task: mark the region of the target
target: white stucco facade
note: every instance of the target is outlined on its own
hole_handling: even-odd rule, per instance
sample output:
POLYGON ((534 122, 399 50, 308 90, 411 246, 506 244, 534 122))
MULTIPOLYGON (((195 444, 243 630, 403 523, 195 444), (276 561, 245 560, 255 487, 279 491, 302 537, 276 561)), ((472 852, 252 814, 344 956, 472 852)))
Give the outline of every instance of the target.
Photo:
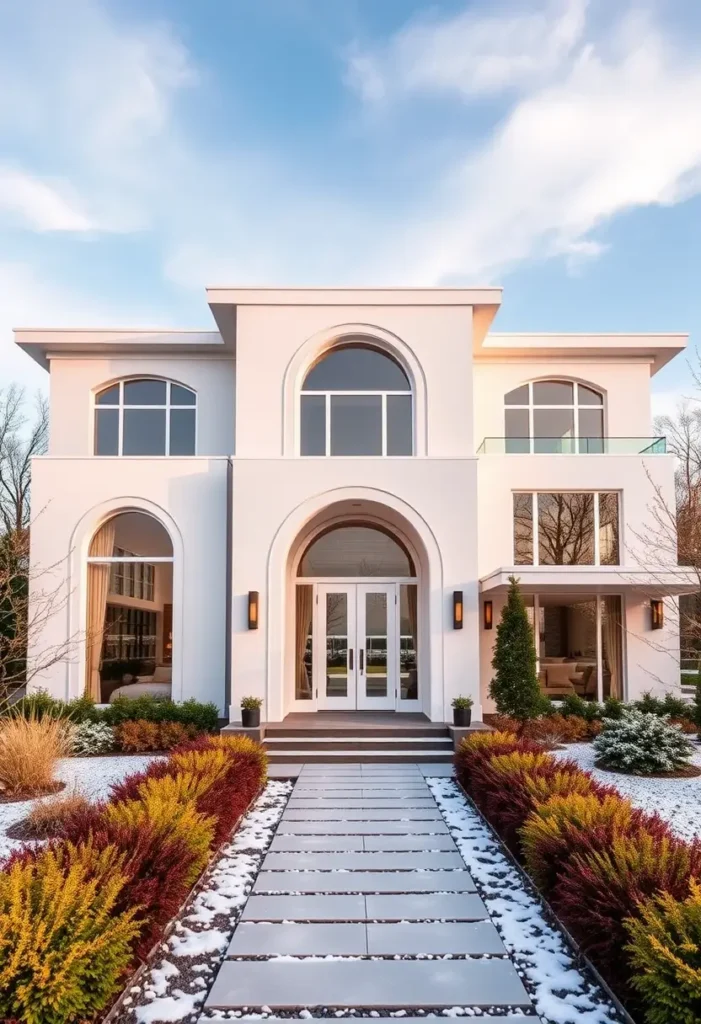
MULTIPOLYGON (((90 543, 103 524, 121 512, 144 512, 162 525, 173 548, 167 576, 171 600, 153 597, 154 617, 162 634, 166 604, 172 607, 172 654, 168 669, 174 699, 212 700, 235 722, 243 695, 263 698, 265 719, 279 722, 288 712, 334 706, 324 699, 324 637, 311 637, 310 689, 300 698, 296 625, 300 561, 313 539, 339 527, 358 525, 394 538, 411 563, 416 609, 412 614, 413 689, 400 686, 400 637, 406 638, 399 605, 402 581, 369 571, 360 584, 378 591, 385 614, 383 696, 385 710, 421 710, 433 721, 449 720, 451 699, 463 693, 474 698, 476 719, 488 710, 494 628, 485 628, 484 601, 490 601, 496 626, 509 574, 517 575, 534 606, 558 607, 563 624, 572 605, 596 609, 586 642, 556 626, 559 656, 541 660, 572 664, 571 677, 610 678, 604 647, 613 643, 601 623, 606 595, 620 598, 622 696, 679 688, 676 595, 691 588, 662 549, 651 554, 655 501, 674 502, 674 460, 652 444, 650 390, 652 374, 686 346, 685 336, 506 335, 489 332, 502 298, 500 289, 210 289, 207 297, 218 329, 203 332, 17 330, 16 341, 50 373, 50 447, 33 465, 32 599, 36 609, 52 594, 53 609, 33 635, 31 655, 39 664, 49 648, 66 651, 31 681, 63 698, 86 690, 86 628, 90 543), (375 349, 399 365, 411 389, 411 455, 303 455, 300 394, 306 375, 328 353, 350 344, 375 349), (514 565, 514 492, 616 494, 618 505, 618 549, 614 564, 514 565), (197 396, 194 455, 96 455, 96 396, 118 381, 168 380, 197 396), (529 381, 580 383, 600 395, 603 425, 600 454, 505 454, 505 395, 529 381), (651 599, 664 598, 663 628, 651 630, 651 599), (257 628, 249 628, 249 593, 258 594, 257 628), (454 593, 462 595, 462 628, 454 628, 454 593)), ((362 686, 352 650, 342 671, 344 686, 362 686)), ((344 645, 365 657, 364 637, 351 638, 349 624, 344 645)), ((323 596, 334 580, 315 579, 308 585, 323 596)), ((344 601, 355 600, 354 580, 344 580, 344 601)))

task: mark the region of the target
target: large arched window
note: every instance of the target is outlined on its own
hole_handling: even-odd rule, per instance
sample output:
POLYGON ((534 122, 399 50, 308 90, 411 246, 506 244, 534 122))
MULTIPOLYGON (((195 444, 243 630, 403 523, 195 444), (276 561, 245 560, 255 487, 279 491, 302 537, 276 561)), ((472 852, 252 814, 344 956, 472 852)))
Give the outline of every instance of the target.
POLYGON ((190 389, 174 382, 151 378, 122 380, 98 392, 95 397, 95 430, 94 451, 96 455, 111 456, 193 456, 196 451, 196 393, 190 389))
POLYGON ((302 385, 300 401, 300 454, 304 456, 411 456, 413 452, 413 415, 411 385, 402 367, 390 356, 365 344, 355 343, 332 348, 308 371, 302 385))
POLYGON ((317 536, 307 548, 299 564, 298 577, 416 577, 415 569, 410 555, 395 537, 377 527, 361 524, 348 524, 334 527, 317 536))
POLYGON ((542 380, 523 384, 505 395, 505 433, 507 453, 600 453, 604 451, 604 396, 598 391, 581 383, 562 380, 542 380))

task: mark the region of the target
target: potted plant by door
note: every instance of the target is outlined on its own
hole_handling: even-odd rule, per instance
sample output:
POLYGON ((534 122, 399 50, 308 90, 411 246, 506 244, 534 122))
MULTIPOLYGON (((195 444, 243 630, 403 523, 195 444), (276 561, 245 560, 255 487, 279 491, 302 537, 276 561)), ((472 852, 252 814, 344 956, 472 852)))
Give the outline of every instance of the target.
POLYGON ((457 727, 469 727, 471 723, 471 709, 473 705, 473 701, 470 697, 464 696, 457 696, 452 700, 453 716, 453 724, 457 727))
POLYGON ((256 728, 260 726, 260 709, 264 700, 254 697, 245 697, 241 699, 242 719, 242 726, 245 728, 256 728))

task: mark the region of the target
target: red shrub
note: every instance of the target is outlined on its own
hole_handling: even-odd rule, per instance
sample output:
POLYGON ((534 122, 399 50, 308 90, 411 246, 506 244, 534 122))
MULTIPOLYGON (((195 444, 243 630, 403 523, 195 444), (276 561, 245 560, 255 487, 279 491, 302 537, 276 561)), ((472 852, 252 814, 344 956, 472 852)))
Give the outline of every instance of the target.
POLYGON ((587 837, 586 847, 571 857, 561 872, 552 897, 553 906, 586 953, 596 961, 607 980, 621 991, 626 991, 630 970, 627 960, 620 955, 628 940, 624 919, 637 915, 637 908, 643 900, 667 891, 677 900, 684 900, 688 894, 690 877, 701 878, 701 843, 696 841, 690 844, 663 832, 658 821, 651 820, 652 832, 647 827, 633 834, 616 835, 604 846, 596 848, 596 837, 587 837))
POLYGON ((110 802, 122 802, 139 798, 139 786, 149 778, 162 778, 166 776, 175 774, 175 770, 170 760, 153 760, 144 770, 127 776, 119 782, 112 785, 110 798, 110 802))
POLYGON ((491 761, 492 757, 513 752, 518 750, 535 752, 541 750, 538 746, 526 740, 519 740, 514 733, 494 731, 496 732, 478 732, 462 741, 456 750, 454 759, 456 775, 460 783, 483 811, 481 779, 485 766, 491 761))

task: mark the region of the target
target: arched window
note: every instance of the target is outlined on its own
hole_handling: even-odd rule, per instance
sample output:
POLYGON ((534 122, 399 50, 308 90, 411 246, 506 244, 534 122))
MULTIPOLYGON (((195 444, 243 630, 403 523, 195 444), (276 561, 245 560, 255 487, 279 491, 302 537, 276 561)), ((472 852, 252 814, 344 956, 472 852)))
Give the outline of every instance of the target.
POLYGON ((360 524, 350 524, 331 528, 319 535, 310 543, 301 560, 298 571, 298 577, 412 577, 416 575, 412 559, 409 554, 396 538, 385 531, 372 526, 360 524))
POLYGON ((174 382, 150 378, 122 380, 98 392, 95 397, 95 431, 94 454, 106 456, 188 456, 196 453, 196 393, 190 389, 174 382))
POLYGON ((543 380, 526 383, 509 392, 505 397, 505 433, 507 453, 602 453, 604 449, 604 397, 599 391, 578 382, 559 380, 543 380))
POLYGON ((304 456, 411 456, 413 452, 413 415, 411 385, 404 370, 392 357, 368 345, 357 343, 333 348, 309 370, 302 385, 300 403, 300 454, 304 456))

